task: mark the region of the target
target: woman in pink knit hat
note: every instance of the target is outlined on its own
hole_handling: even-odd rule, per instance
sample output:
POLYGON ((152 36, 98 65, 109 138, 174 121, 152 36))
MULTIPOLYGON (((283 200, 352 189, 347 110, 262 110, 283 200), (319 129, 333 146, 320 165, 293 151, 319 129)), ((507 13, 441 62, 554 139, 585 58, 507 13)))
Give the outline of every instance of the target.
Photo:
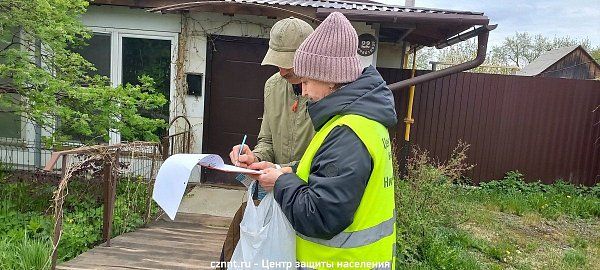
POLYGON ((296 241, 298 269, 394 269, 395 223, 394 188, 391 145, 387 128, 394 126, 397 122, 393 96, 383 79, 374 67, 361 68, 357 55, 358 37, 353 27, 346 17, 337 11, 330 14, 300 46, 295 55, 294 64, 295 73, 302 77, 302 94, 310 99, 308 110, 316 132, 297 168, 266 169, 259 179, 261 185, 267 190, 273 190, 275 198, 297 233, 296 241))

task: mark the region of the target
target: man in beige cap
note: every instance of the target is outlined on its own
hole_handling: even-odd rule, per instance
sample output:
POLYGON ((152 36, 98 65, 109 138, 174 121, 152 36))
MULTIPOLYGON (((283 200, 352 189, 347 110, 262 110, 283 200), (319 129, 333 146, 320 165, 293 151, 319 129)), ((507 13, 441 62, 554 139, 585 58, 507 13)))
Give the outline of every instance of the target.
MULTIPOLYGON (((306 106, 308 99, 302 96, 301 79, 293 72, 293 63, 295 51, 313 31, 312 26, 300 19, 291 17, 279 21, 274 24, 270 32, 269 48, 263 60, 262 65, 272 65, 279 68, 279 72, 270 77, 265 83, 264 92, 264 107, 263 118, 257 144, 252 150, 245 144, 242 154, 238 156, 240 145, 234 146, 230 154, 231 162, 242 167, 255 166, 261 161, 260 167, 270 166, 295 168, 307 147, 314 134, 314 129, 309 117, 306 106)), ((246 204, 244 203, 236 213, 228 231, 220 261, 229 262, 239 239, 239 227, 246 204)), ((265 192, 258 184, 253 199, 260 200, 264 196, 265 192)))

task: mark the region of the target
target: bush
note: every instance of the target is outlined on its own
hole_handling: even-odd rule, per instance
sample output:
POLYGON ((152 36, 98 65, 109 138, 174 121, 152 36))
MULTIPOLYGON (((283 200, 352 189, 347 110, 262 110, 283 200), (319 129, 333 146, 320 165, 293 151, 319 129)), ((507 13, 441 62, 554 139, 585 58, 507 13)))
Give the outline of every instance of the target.
POLYGON ((408 267, 432 267, 437 268, 441 265, 461 264, 456 261, 463 257, 451 249, 445 249, 443 244, 446 240, 437 228, 454 226, 455 222, 452 200, 452 190, 453 182, 459 181, 463 173, 471 168, 464 163, 468 146, 461 143, 454 151, 450 160, 445 163, 434 162, 428 155, 426 151, 415 150, 408 162, 407 175, 404 179, 397 175, 395 184, 396 194, 397 222, 397 256, 399 268, 408 267), (450 253, 457 255, 443 259, 450 253))
MULTIPOLYGON (((550 244, 551 240, 542 242, 523 240, 520 234, 508 236, 498 234, 495 223, 499 223, 512 229, 500 229, 512 232, 516 224, 503 220, 506 216, 493 212, 498 211, 519 215, 523 215, 533 212, 547 219, 555 219, 563 217, 578 218, 593 218, 600 217, 600 185, 589 187, 576 186, 560 180, 551 185, 535 182, 526 183, 524 175, 516 171, 508 172, 502 180, 481 183, 481 188, 463 185, 462 174, 472 167, 465 164, 467 145, 461 144, 455 150, 450 160, 445 163, 434 162, 425 151, 415 151, 408 163, 406 178, 396 176, 397 242, 397 269, 500 269, 511 267, 519 269, 527 268, 529 264, 523 257, 534 254, 542 244, 550 244), (489 237, 485 234, 481 237, 477 236, 477 231, 470 231, 471 227, 492 233, 489 237), (485 213, 479 211, 492 212, 488 220, 485 213), (467 226, 459 226, 463 221, 468 221, 467 226), (523 256, 523 251, 529 254, 523 256)), ((579 236, 569 243, 571 248, 562 255, 562 264, 568 269, 589 265, 587 249, 589 244, 587 239, 579 236)))

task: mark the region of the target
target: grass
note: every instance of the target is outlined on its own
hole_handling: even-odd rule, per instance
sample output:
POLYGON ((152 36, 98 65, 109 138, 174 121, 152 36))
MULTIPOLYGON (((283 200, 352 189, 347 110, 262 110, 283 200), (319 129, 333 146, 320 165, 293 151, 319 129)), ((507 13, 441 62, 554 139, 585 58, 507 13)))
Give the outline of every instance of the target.
POLYGON ((587 263, 587 258, 585 252, 585 251, 578 249, 570 249, 565 252, 563 259, 564 263, 569 266, 574 267, 585 266, 587 263))
POLYGON ((522 269, 593 269, 592 265, 600 265, 600 221, 597 217, 585 219, 565 216, 557 219, 548 219, 537 213, 531 212, 521 216, 511 213, 504 213, 497 210, 490 210, 486 202, 472 203, 458 202, 465 210, 462 216, 462 221, 454 230, 465 232, 471 239, 471 243, 479 243, 475 245, 461 245, 466 249, 474 249, 473 253, 477 253, 483 268, 492 268, 496 267, 522 269))
POLYGON ((12 240, 4 239, 0 241, 0 269, 49 269, 50 266, 51 242, 37 239, 31 239, 25 234, 24 238, 17 240, 12 240))
POLYGON ((409 163, 408 176, 396 182, 398 227, 397 269, 597 269, 600 264, 600 186, 590 187, 580 187, 558 180, 555 184, 547 185, 536 182, 527 183, 523 175, 517 172, 509 172, 501 181, 492 181, 477 187, 461 185, 461 174, 470 167, 463 165, 468 146, 457 147, 451 160, 444 163, 436 163, 427 157, 427 153, 417 152, 409 163))
POLYGON ((481 189, 476 189, 469 192, 464 192, 463 200, 478 202, 485 201, 487 206, 492 210, 523 216, 527 213, 536 213, 547 219, 557 220, 562 217, 579 218, 587 219, 600 217, 600 185, 593 187, 580 187, 572 185, 561 180, 557 180, 554 184, 550 185, 543 184, 538 182, 526 183, 523 175, 517 172, 509 172, 503 180, 490 182, 481 184, 481 189))
POLYGON ((548 218, 532 210, 524 211, 523 215, 516 215, 513 211, 501 212, 492 200, 475 201, 471 200, 466 201, 461 198, 465 190, 454 190, 458 195, 449 204, 454 205, 456 210, 449 212, 457 216, 456 223, 443 225, 426 230, 426 236, 418 247, 423 256, 415 260, 402 262, 400 269, 488 269, 592 269, 600 264, 600 221, 599 217, 583 218, 576 218, 564 213, 557 218, 548 218))

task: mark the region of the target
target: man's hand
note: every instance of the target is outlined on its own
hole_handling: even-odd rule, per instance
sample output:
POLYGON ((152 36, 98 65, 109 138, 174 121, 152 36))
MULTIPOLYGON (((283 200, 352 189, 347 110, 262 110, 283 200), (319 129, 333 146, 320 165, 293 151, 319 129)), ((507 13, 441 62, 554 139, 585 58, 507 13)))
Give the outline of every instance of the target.
POLYGON ((283 173, 280 169, 268 168, 262 171, 265 173, 261 175, 259 175, 258 180, 261 186, 268 192, 272 191, 273 188, 277 180, 283 173))
POLYGON ((244 144, 244 147, 241 155, 238 156, 240 148, 240 145, 237 145, 232 148, 232 150, 229 155, 230 159, 232 163, 233 164, 240 167, 246 168, 250 165, 256 162, 257 160, 256 156, 254 154, 246 144, 244 144))

